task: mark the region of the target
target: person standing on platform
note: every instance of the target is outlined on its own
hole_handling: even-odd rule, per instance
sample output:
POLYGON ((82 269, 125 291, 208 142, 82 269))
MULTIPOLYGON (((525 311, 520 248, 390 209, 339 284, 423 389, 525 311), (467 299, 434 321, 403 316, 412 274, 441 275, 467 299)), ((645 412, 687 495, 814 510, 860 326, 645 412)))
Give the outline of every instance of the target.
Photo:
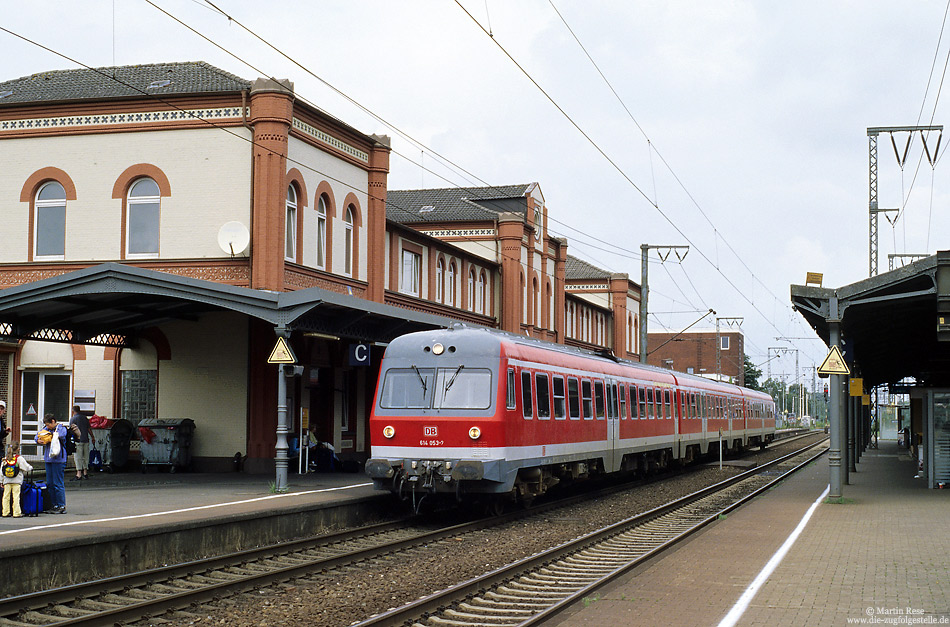
POLYGON ((0 446, 3 446, 2 450, 5 450, 7 435, 12 431, 7 427, 6 410, 6 402, 1 400, 0 401, 0 446))
POLYGON ((90 444, 90 425, 87 417, 81 413, 79 405, 73 405, 73 414, 69 422, 69 427, 75 436, 76 444, 76 450, 74 454, 74 458, 76 469, 76 477, 70 480, 75 481, 89 478, 88 472, 89 466, 90 444))
POLYGON ((33 471, 32 467, 20 453, 20 448, 18 444, 11 444, 6 447, 6 454, 3 460, 0 475, 3 484, 2 505, 2 517, 23 517, 20 502, 20 493, 24 474, 33 471))
POLYGON ((66 456, 65 448, 59 443, 67 436, 67 429, 65 425, 57 422, 54 415, 50 413, 43 418, 44 427, 35 437, 35 442, 44 446, 43 452, 45 465, 48 488, 51 493, 52 513, 66 514, 65 478, 66 456))

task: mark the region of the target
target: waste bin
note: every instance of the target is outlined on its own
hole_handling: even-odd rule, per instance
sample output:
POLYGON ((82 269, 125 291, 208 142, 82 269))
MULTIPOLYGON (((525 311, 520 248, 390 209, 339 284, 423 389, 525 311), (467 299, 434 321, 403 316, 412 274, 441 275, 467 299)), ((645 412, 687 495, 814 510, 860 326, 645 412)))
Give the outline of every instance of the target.
POLYGON ((102 466, 101 470, 111 470, 111 463, 112 457, 110 428, 92 428, 90 431, 91 449, 94 448, 100 452, 102 462, 102 466))
POLYGON ((134 428, 133 424, 129 420, 119 419, 114 423, 109 431, 109 446, 111 458, 108 467, 114 470, 123 470, 128 463, 130 445, 134 428))
POLYGON ((147 419, 139 422, 139 431, 142 438, 140 449, 142 469, 144 473, 149 465, 165 465, 170 466, 170 472, 174 472, 178 469, 188 467, 191 462, 191 447, 195 425, 194 421, 190 419, 147 419))

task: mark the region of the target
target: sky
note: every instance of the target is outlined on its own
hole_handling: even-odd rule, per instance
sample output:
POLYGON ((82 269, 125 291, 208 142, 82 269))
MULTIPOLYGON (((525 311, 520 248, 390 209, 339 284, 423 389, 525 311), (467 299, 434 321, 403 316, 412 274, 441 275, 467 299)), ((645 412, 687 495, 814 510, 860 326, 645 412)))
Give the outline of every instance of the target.
MULTIPOLYGON (((948 4, 934 1, 807 0, 791 3, 713 0, 332 0, 284 2, 177 0, 37 0, 7 5, 0 26, 54 50, 58 55, 0 30, 0 81, 78 65, 63 56, 90 67, 203 60, 248 80, 268 76, 293 80, 296 94, 361 131, 393 137, 389 189, 538 183, 549 210, 549 231, 569 242, 569 254, 641 282, 640 244, 690 246, 683 262, 650 253, 650 331, 711 330, 740 318, 749 357, 767 375, 793 384, 796 354, 801 380, 809 386, 828 349, 790 305, 790 284, 804 284, 807 272, 822 272, 825 287, 839 287, 869 277, 869 128, 943 124, 950 94, 942 94, 950 37, 941 37, 948 4)), ((930 254, 950 247, 950 183, 941 145, 934 166, 925 158, 920 134, 914 135, 902 168, 888 134, 878 137, 879 206, 899 210, 879 217, 879 269, 886 273, 889 254, 930 254)), ((892 136, 902 155, 910 134, 892 136)), ((933 154, 938 135, 930 133, 926 145, 933 154)))

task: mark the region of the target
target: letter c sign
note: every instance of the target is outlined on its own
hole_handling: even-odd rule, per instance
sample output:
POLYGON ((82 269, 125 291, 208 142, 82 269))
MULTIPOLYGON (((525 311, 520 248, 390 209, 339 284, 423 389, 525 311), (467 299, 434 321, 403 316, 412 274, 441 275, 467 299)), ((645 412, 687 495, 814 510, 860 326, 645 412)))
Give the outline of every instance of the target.
POLYGON ((370 345, 360 343, 350 345, 349 350, 349 366, 368 366, 371 362, 371 354, 370 345))

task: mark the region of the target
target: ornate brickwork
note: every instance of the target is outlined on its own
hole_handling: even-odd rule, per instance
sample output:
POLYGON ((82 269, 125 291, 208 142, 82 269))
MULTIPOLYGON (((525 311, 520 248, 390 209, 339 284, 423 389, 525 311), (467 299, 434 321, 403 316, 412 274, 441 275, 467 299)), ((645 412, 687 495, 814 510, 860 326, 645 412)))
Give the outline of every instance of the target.
POLYGON ((317 272, 309 272, 291 268, 286 268, 284 274, 286 286, 297 289, 305 289, 313 287, 317 287, 338 293, 347 294, 359 297, 364 297, 366 290, 366 286, 356 283, 343 282, 317 272))
POLYGON ((347 154, 365 163, 369 163, 369 154, 338 139, 295 117, 293 120, 293 128, 313 138, 326 145, 330 146, 347 154))
POLYGON ((7 131, 22 131, 42 129, 67 128, 172 122, 178 122, 196 119, 213 120, 242 118, 242 107, 224 107, 222 108, 119 113, 92 115, 81 115, 57 117, 19 119, 11 120, 0 120, 0 133, 7 131))

